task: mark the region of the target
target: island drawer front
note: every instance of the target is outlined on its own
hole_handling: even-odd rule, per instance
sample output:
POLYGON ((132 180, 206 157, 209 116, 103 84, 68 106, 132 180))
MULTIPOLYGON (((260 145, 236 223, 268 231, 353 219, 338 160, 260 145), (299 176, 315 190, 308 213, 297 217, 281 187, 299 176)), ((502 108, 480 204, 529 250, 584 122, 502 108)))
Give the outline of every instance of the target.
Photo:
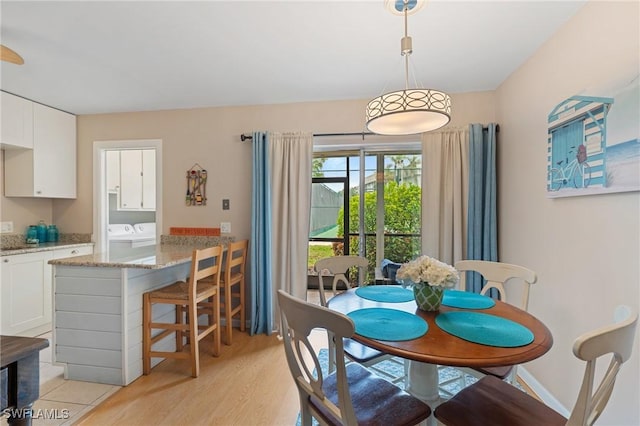
POLYGON ((79 256, 93 254, 93 245, 88 245, 86 246, 82 246, 66 248, 58 248, 54 249, 53 259, 59 259, 79 256))

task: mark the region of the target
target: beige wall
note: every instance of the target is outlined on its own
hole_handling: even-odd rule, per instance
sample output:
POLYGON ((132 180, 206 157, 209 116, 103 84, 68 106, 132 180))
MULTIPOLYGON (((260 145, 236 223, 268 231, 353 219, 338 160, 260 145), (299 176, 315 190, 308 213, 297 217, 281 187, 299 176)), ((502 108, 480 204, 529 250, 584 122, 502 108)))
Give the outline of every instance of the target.
MULTIPOLYGON (((363 130, 365 101, 326 102, 242 107, 234 107, 78 116, 78 196, 76 200, 54 200, 53 205, 53 218, 62 229, 72 232, 92 232, 92 205, 93 201, 92 178, 92 153, 94 141, 139 139, 163 139, 163 234, 172 226, 217 227, 222 220, 232 222, 232 234, 239 238, 248 238, 250 234, 251 156, 251 142, 240 142, 239 135, 257 130, 293 131, 298 130, 320 133, 345 132, 359 132, 363 130), (206 207, 187 207, 184 202, 186 187, 185 172, 197 162, 208 171, 207 195, 208 203, 206 207), (231 209, 223 212, 221 205, 222 198, 230 198, 231 209)), ((470 122, 488 123, 495 120, 495 107, 493 91, 452 95, 454 113, 451 126, 466 125, 470 122)))
MULTIPOLYGON (((545 187, 547 152, 547 114, 561 101, 590 87, 628 83, 639 74, 639 3, 590 2, 496 91, 498 121, 501 126, 498 163, 499 217, 499 254, 502 261, 526 265, 538 272, 539 280, 531 292, 530 310, 548 325, 554 335, 554 345, 550 353, 525 366, 566 408, 573 407, 585 365, 572 355, 572 340, 582 333, 611 321, 614 306, 627 303, 638 310, 640 277, 640 192, 634 192, 547 200, 545 187)), ((611 402, 598 425, 639 425, 639 340, 637 336, 633 357, 620 374, 611 402)))

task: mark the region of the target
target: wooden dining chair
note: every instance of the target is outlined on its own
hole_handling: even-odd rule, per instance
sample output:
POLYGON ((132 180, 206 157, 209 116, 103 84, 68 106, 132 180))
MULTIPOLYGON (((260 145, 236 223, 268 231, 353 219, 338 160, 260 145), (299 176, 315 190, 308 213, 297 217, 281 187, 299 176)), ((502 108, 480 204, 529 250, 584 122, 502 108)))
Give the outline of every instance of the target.
POLYGON ((638 314, 625 305, 616 309, 620 322, 585 333, 574 341, 573 352, 576 357, 586 362, 582 384, 575 404, 568 420, 535 398, 501 380, 492 376, 486 376, 458 393, 448 401, 436 408, 435 416, 440 423, 451 426, 471 426, 476 425, 509 426, 540 425, 551 426, 556 425, 587 426, 593 425, 603 411, 612 393, 616 378, 622 364, 630 358, 633 347, 638 314), (613 355, 606 371, 602 376, 594 392, 596 363, 600 358, 609 354, 613 355))
POLYGON ((337 425, 415 425, 428 418, 432 410, 429 406, 388 381, 372 373, 358 363, 345 364, 342 340, 350 338, 354 334, 355 328, 353 321, 345 315, 321 306, 308 303, 279 290, 278 297, 285 353, 288 365, 298 390, 300 402, 301 422, 303 426, 311 425, 313 416, 320 424, 337 425), (336 338, 335 344, 337 356, 335 372, 328 374, 322 370, 315 349, 309 341, 309 336, 313 329, 326 331, 336 338))
POLYGON ((240 331, 245 331, 246 324, 245 301, 245 274, 248 245, 248 240, 240 240, 242 241, 233 242, 228 245, 224 267, 224 272, 221 277, 220 283, 221 293, 221 316, 223 313, 225 320, 225 342, 228 346, 232 344, 233 317, 237 315, 239 318, 239 325, 240 331))
MULTIPOLYGON (((459 286, 460 290, 466 290, 466 272, 477 272, 487 281, 480 293, 486 296, 493 288, 497 292, 501 301, 509 303, 527 312, 530 290, 530 286, 538 280, 535 272, 523 266, 499 262, 475 260, 462 260, 455 263, 455 268, 462 274, 459 286), (511 303, 513 296, 516 292, 516 286, 520 287, 520 303, 511 303), (511 288, 508 293, 505 286, 511 288)), ((491 375, 512 384, 516 380, 517 366, 504 366, 477 368, 458 368, 460 374, 453 378, 440 382, 440 387, 446 394, 451 393, 443 387, 454 381, 458 381, 461 388, 466 385, 465 373, 479 379, 487 375, 491 375)))
POLYGON ((193 251, 189 278, 187 282, 179 281, 165 287, 144 293, 143 298, 143 374, 148 375, 151 371, 151 357, 190 359, 192 376, 197 378, 199 374, 199 342, 208 335, 212 336, 213 356, 219 356, 220 350, 220 310, 219 295, 220 267, 222 252, 222 246, 218 246, 193 251), (171 323, 158 322, 158 315, 153 315, 152 306, 160 304, 175 305, 175 322, 171 323), (152 346, 175 332, 175 339, 176 351, 154 351, 152 346), (208 320, 206 325, 199 325, 198 318, 202 315, 206 315, 208 320), (184 337, 188 339, 188 350, 184 351, 184 337), (207 281, 202 280, 208 277, 213 277, 207 281), (153 330, 163 330, 157 334, 153 330))
MULTIPOLYGON (((389 378, 392 382, 397 383, 406 379, 408 366, 404 361, 400 361, 392 356, 369 347, 351 339, 348 339, 343 342, 345 355, 350 359, 372 369, 378 373, 389 378), (375 365, 385 361, 392 362, 401 364, 404 369, 404 375, 400 376, 393 376, 387 371, 376 367, 375 365)), ((364 273, 363 269, 368 267, 368 259, 360 256, 336 256, 320 259, 315 263, 314 268, 318 275, 320 302, 322 306, 327 307, 327 299, 325 292, 323 278, 333 277, 332 284, 332 292, 334 297, 337 293, 339 283, 342 282, 347 289, 351 289, 351 285, 347 275, 350 269, 355 267, 360 268, 360 274, 364 273)), ((333 339, 329 340, 329 366, 331 372, 335 366, 335 353, 333 339)))

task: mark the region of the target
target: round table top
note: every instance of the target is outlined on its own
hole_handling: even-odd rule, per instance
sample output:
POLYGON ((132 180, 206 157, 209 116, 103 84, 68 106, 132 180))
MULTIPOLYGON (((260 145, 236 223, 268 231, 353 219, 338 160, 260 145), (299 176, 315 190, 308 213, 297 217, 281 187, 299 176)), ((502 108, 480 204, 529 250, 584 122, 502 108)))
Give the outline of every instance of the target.
POLYGON ((383 352, 411 360, 441 365, 475 367, 490 367, 519 364, 536 359, 549 351, 553 343, 551 332, 542 322, 529 313, 509 304, 499 301, 492 308, 479 310, 454 308, 442 305, 438 312, 428 312, 418 309, 415 301, 400 303, 377 302, 359 297, 355 293, 355 289, 351 289, 332 298, 328 303, 330 309, 346 314, 359 309, 377 307, 401 310, 420 316, 429 324, 427 333, 416 339, 404 341, 381 341, 354 334, 353 339, 383 352), (436 324, 435 319, 438 314, 453 311, 479 312, 508 319, 527 327, 534 335, 534 340, 530 344, 518 347, 496 347, 470 342, 454 336, 440 329, 436 324))

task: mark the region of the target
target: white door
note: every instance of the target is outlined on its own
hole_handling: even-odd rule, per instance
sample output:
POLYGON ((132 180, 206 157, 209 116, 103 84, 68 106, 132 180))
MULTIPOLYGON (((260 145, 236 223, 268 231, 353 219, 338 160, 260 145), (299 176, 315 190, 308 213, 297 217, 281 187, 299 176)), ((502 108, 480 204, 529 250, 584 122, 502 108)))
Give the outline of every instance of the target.
POLYGON ((156 206, 156 161, 155 157, 156 153, 155 150, 142 150, 142 208, 145 210, 155 210, 156 206))
POLYGON ((139 210, 143 207, 142 200, 142 150, 124 150, 120 152, 120 209, 126 210, 128 209, 139 210))

